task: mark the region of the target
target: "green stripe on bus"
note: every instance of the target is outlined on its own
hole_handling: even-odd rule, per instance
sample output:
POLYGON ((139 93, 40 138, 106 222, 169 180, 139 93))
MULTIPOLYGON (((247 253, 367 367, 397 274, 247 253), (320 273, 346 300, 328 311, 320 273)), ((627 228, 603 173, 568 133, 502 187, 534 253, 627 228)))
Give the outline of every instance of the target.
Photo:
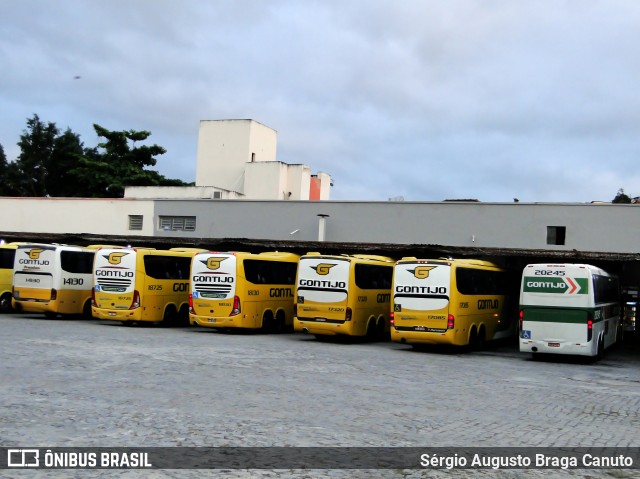
POLYGON ((542 293, 569 294, 588 294, 589 278, 550 277, 546 278, 536 277, 524 277, 523 286, 523 292, 542 293), (570 283, 575 283, 575 286, 570 283))
MULTIPOLYGON (((525 307, 523 310, 523 320, 526 321, 563 323, 586 324, 589 317, 593 318, 594 314, 589 315, 588 313, 593 313, 597 310, 593 308, 578 309, 544 308, 534 307, 525 307)), ((598 320, 594 320, 594 322, 598 322, 598 320)))

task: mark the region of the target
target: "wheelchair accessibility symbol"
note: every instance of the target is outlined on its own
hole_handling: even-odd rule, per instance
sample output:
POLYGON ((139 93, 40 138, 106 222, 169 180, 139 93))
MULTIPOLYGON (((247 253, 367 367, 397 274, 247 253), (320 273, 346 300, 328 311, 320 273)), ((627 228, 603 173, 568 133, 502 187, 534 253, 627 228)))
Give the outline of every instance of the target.
POLYGON ((523 330, 522 333, 521 338, 524 339, 531 339, 531 331, 529 330, 523 330))

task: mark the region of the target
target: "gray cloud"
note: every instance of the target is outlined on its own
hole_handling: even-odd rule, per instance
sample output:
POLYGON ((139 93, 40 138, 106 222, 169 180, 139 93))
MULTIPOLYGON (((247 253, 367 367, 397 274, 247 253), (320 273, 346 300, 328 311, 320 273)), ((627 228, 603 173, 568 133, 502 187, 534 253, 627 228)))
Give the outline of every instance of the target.
POLYGON ((458 197, 495 201, 575 201, 610 200, 621 186, 631 195, 640 194, 635 166, 640 144, 640 101, 635 92, 639 72, 640 5, 631 0, 543 1, 474 0, 379 2, 325 0, 316 2, 246 0, 230 2, 123 0, 104 2, 27 0, 0 3, 4 27, 0 32, 0 141, 11 159, 18 153, 15 145, 28 117, 34 114, 80 133, 86 144, 95 144, 92 122, 113 129, 147 129, 153 133, 151 140, 169 149, 156 166, 162 174, 191 181, 194 177, 199 119, 252 118, 279 131, 278 159, 305 164, 334 176, 334 199, 382 199, 402 194, 407 200, 439 200, 458 197))

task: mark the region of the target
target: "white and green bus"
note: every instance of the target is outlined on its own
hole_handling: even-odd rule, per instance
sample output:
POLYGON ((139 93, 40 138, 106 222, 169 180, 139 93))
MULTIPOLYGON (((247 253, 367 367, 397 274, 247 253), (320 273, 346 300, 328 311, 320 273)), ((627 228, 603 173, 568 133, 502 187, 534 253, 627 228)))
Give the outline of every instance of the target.
POLYGON ((584 264, 530 264, 524 268, 521 285, 520 304, 520 334, 519 347, 521 352, 529 352, 535 355, 543 353, 590 356, 598 358, 602 357, 604 350, 616 343, 621 337, 622 331, 620 301, 620 291, 616 277, 597 267, 584 264))

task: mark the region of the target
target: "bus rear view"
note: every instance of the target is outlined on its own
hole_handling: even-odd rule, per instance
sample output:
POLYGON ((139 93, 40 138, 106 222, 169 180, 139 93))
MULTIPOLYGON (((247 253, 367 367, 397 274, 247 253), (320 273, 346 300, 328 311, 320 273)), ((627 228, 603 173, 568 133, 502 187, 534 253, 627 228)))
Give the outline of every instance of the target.
POLYGON ((386 339, 389 329, 390 290, 394 261, 390 258, 372 255, 362 255, 340 256, 310 253, 300 258, 296 291, 296 316, 294 320, 294 330, 321 336, 345 336, 366 337, 372 339, 386 339))
MULTIPOLYGON (((394 273, 394 325, 391 330, 392 340, 410 344, 415 343, 432 344, 443 343, 456 344, 453 321, 449 321, 449 302, 451 267, 449 262, 408 260, 397 262, 394 273)), ((460 338, 461 342, 466 343, 466 338, 460 338)))
POLYGON ((438 260, 405 258, 396 264, 394 274, 393 295, 393 310, 394 318, 391 333, 392 340, 417 346, 423 344, 445 344, 459 346, 468 346, 479 349, 488 341, 508 336, 510 329, 515 335, 515 320, 512 329, 508 320, 506 272, 496 264, 484 260, 468 259, 454 259, 438 260))
POLYGON ((619 293, 617 278, 594 266, 582 264, 530 264, 524 268, 521 286, 520 305, 520 351, 536 354, 544 353, 591 356, 600 357, 604 351, 618 340, 621 331, 619 293))

